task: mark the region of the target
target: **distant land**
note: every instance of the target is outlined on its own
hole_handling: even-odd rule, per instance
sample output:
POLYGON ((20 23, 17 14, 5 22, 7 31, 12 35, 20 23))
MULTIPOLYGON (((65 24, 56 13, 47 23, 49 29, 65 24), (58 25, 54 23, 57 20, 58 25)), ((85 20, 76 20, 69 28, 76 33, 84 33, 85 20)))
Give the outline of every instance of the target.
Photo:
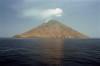
POLYGON ((80 39, 84 39, 89 38, 89 37, 73 29, 72 28, 65 25, 60 22, 60 21, 52 19, 53 20, 50 20, 46 22, 43 23, 35 28, 32 29, 28 31, 18 35, 13 36, 16 38, 62 38, 75 39, 79 38, 80 39))

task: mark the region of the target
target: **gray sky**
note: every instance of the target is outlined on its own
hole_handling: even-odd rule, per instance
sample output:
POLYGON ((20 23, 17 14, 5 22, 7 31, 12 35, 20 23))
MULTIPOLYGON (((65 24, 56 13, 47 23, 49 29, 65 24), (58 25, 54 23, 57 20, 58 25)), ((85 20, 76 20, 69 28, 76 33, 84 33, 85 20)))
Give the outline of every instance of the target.
POLYGON ((53 18, 58 19, 68 26, 69 26, 80 32, 89 36, 92 37, 100 38, 100 28, 99 30, 100 26, 100 0, 0 0, 0 37, 12 37, 14 35, 22 33, 27 31, 28 30, 29 30, 41 24, 42 22, 43 24, 43 20, 46 19, 53 18))

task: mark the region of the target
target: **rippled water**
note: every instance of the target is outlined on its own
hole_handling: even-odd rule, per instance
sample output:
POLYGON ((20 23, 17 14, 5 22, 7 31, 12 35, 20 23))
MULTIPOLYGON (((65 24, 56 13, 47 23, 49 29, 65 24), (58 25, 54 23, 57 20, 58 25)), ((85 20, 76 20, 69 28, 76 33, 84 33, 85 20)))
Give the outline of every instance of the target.
POLYGON ((0 66, 23 66, 21 65, 28 66, 100 66, 100 39, 64 39, 66 40, 58 39, 41 39, 37 38, 31 39, 18 39, 10 38, 12 39, 5 38, 7 39, 1 38, 0 41, 0 66))

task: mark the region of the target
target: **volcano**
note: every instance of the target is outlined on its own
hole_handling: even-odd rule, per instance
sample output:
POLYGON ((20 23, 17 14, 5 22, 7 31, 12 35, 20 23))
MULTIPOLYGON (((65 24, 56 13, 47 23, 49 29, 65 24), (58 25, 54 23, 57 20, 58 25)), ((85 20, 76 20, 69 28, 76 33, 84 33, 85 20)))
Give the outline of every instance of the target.
POLYGON ((55 20, 50 20, 47 22, 45 22, 35 28, 32 29, 24 33, 17 35, 16 35, 13 37, 20 38, 70 38, 68 39, 73 38, 78 39, 76 38, 82 39, 89 38, 87 36, 75 30, 70 27, 67 26, 63 24, 59 21, 55 20))

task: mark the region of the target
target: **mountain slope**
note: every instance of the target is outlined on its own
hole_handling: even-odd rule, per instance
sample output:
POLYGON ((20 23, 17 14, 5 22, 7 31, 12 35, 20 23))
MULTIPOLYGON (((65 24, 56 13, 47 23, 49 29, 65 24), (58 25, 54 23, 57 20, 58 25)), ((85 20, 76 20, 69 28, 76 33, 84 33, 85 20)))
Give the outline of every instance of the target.
POLYGON ((42 38, 88 38, 88 37, 84 35, 77 31, 76 31, 73 29, 69 27, 68 27, 56 20, 51 20, 46 23, 44 23, 37 27, 32 29, 32 30, 26 32, 19 35, 17 35, 14 37, 21 38, 33 38, 37 37, 42 38))

